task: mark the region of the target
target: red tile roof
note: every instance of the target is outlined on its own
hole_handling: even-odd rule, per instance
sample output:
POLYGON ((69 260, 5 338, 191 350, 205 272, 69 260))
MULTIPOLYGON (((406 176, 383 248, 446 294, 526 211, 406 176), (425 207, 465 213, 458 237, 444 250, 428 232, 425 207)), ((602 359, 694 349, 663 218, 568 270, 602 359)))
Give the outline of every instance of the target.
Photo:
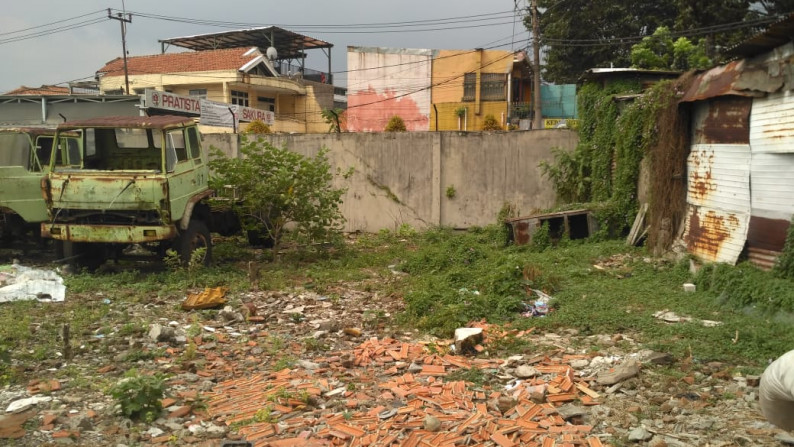
MULTIPOLYGON (((232 48, 218 50, 175 53, 131 57, 127 57, 128 74, 133 75, 206 71, 229 70, 236 70, 259 55, 255 53, 247 56, 242 55, 251 48, 232 48)), ((116 58, 97 71, 108 76, 119 76, 124 74, 123 58, 116 58)))
POLYGON ((2 94, 5 95, 69 95, 71 90, 67 87, 64 87, 48 85, 43 85, 40 87, 29 87, 24 85, 2 94))

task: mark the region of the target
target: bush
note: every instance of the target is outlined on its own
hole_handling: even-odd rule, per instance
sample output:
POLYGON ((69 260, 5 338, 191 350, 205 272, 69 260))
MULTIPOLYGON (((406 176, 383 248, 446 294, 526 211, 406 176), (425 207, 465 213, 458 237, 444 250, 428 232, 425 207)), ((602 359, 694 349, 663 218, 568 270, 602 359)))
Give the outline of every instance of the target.
POLYGON ((385 128, 384 131, 389 132, 401 132, 408 131, 402 118, 394 114, 390 119, 385 128))
POLYGON ((246 133, 251 134, 268 134, 272 133, 271 127, 260 120, 254 120, 247 125, 246 129, 246 133))
POLYGON ((489 115, 491 114, 485 116, 483 124, 483 131, 493 131, 504 130, 500 124, 493 115, 489 115))
POLYGON ((233 185, 241 200, 232 205, 247 230, 260 233, 273 242, 273 250, 277 253, 286 225, 294 227, 293 235, 302 243, 333 242, 341 240, 341 232, 344 220, 339 207, 346 189, 333 187, 332 182, 334 175, 326 155, 328 150, 323 148, 312 158, 289 151, 286 147, 278 148, 260 138, 254 141, 243 136, 240 149, 243 158, 232 159, 224 156, 215 148, 210 166, 213 173, 210 179, 210 187, 220 190, 227 185, 233 185))
POLYGON ((157 417, 162 408, 161 400, 164 395, 164 377, 160 375, 141 375, 134 369, 127 372, 122 380, 121 380, 109 390, 109 394, 120 404, 122 412, 125 416, 134 419, 143 419, 149 422, 154 421, 157 417))

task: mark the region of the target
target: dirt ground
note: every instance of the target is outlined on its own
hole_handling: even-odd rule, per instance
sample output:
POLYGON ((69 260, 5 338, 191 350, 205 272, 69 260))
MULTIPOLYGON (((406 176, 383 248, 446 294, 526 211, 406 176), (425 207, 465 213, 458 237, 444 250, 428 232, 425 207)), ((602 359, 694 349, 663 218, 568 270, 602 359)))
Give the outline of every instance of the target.
MULTIPOLYGON (((471 322, 472 329, 482 329, 483 337, 461 343, 433 338, 396 325, 393 318, 403 309, 400 297, 374 293, 365 281, 349 281, 322 292, 299 288, 277 291, 252 289, 226 298, 237 305, 190 312, 181 309, 182 298, 156 298, 146 302, 111 301, 107 321, 97 322, 111 332, 73 334, 74 356, 47 358, 36 364, 10 361, 25 381, 0 388, 0 445, 168 446, 173 445, 222 446, 406 445, 591 446, 772 446, 794 441, 762 419, 757 402, 758 377, 737 375, 735 366, 718 363, 702 364, 645 349, 628 334, 580 335, 575 327, 546 333, 471 322), (149 420, 127 419, 107 391, 133 367, 139 376, 163 374, 165 387, 161 412, 149 420), (149 326, 132 332, 124 328, 131 321, 147 321, 149 326)), ((88 306, 103 297, 70 293, 66 300, 88 306)), ((32 258, 44 266, 55 267, 42 256, 32 258)), ((59 303, 40 303, 57 310, 59 303)))

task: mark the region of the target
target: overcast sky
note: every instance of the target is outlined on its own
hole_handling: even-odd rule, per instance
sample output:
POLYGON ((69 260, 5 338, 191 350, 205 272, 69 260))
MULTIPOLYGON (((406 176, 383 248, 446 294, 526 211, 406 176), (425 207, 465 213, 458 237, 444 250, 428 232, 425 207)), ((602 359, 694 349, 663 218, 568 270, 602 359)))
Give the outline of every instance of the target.
MULTIPOLYGON (((346 70, 346 46, 378 46, 404 48, 455 49, 486 48, 515 49, 525 48, 528 33, 520 21, 511 16, 516 1, 524 8, 527 0, 408 0, 392 1, 366 0, 306 1, 234 0, 203 2, 192 0, 125 0, 124 5, 133 15, 127 30, 127 48, 129 57, 160 53, 160 39, 254 27, 274 25, 332 43, 332 71, 337 72, 346 70), (201 23, 183 23, 184 18, 192 22, 213 21, 232 22, 223 26, 201 23), (160 19, 135 14, 166 16, 160 19)), ((3 2, 3 11, 0 17, 0 93, 23 85, 34 87, 93 77, 94 73, 107 62, 122 55, 120 23, 107 18, 106 8, 122 9, 122 0, 25 0, 3 2)), ((327 62, 320 50, 313 50, 306 67, 325 71, 327 62)), ((335 77, 335 83, 344 85, 344 74, 335 77)))

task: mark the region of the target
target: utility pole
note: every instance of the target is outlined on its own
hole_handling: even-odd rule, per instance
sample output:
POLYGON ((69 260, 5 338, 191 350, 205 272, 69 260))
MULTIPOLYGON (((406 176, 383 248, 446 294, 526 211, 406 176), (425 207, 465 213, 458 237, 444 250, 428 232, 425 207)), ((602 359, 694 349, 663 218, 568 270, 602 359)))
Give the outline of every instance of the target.
POLYGON ((108 8, 108 18, 110 19, 119 20, 121 27, 121 31, 123 54, 123 59, 125 82, 125 93, 130 95, 128 72, 127 60, 126 39, 126 23, 131 23, 131 13, 116 13, 116 16, 113 16, 111 12, 111 8, 108 8))
POLYGON ((543 119, 542 119, 541 96, 540 50, 540 33, 537 0, 531 0, 531 13, 533 41, 533 63, 532 67, 533 71, 533 114, 532 129, 537 130, 542 128, 543 119))

